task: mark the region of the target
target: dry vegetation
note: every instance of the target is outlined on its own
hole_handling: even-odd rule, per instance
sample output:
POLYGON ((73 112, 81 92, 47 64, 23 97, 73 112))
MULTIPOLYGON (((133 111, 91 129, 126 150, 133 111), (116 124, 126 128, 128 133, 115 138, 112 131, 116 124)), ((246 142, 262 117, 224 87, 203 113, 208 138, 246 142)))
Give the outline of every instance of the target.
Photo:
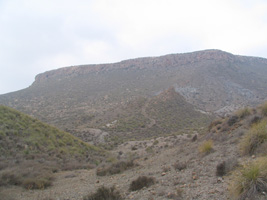
POLYGON ((143 176, 139 176, 137 179, 132 181, 129 188, 130 191, 134 191, 139 190, 145 187, 149 187, 154 184, 155 184, 155 178, 151 177, 143 176))
MULTIPOLYGON (((262 195, 266 195, 267 189, 267 149, 266 151, 267 143, 267 122, 265 113, 267 106, 267 102, 257 108, 254 112, 253 116, 247 120, 242 122, 248 129, 241 140, 239 144, 241 152, 243 156, 252 155, 255 157, 255 155, 264 156, 248 162, 243 162, 242 166, 238 168, 234 171, 230 177, 231 180, 230 185, 230 192, 235 198, 240 200, 251 199, 255 199, 262 195)), ((238 112, 237 116, 241 119, 243 119, 252 114, 251 109, 247 108, 238 112)), ((223 176, 224 167, 224 163, 217 166, 217 173, 223 176)))
POLYGON ((232 180, 229 188, 231 193, 235 198, 240 200, 251 199, 255 198, 256 200, 256 196, 263 193, 264 191, 266 195, 267 189, 267 157, 261 157, 256 160, 244 165, 235 171, 233 173, 231 177, 232 180))
POLYGON ((60 170, 71 170, 85 168, 89 169, 95 167, 104 157, 105 153, 98 148, 87 144, 71 135, 58 129, 45 124, 24 114, 4 106, 0 106, 0 178, 0 186, 11 185, 15 185, 22 186, 27 189, 43 189, 51 185, 53 181, 54 173, 60 170))
MULTIPOLYGON (((265 145, 267 142, 267 120, 262 120, 262 121, 252 126, 246 134, 241 141, 240 146, 241 151, 243 155, 251 155, 255 153, 258 148, 262 145, 265 145)), ((265 153, 267 152, 263 152, 261 153, 265 153)))
POLYGON ((117 174, 122 172, 128 169, 132 168, 137 165, 133 160, 128 160, 130 161, 118 161, 114 163, 110 164, 106 166, 106 165, 97 168, 96 173, 99 176, 103 176, 117 174))
POLYGON ((99 188, 98 188, 96 192, 87 196, 82 199, 85 200, 123 200, 123 199, 119 191, 117 190, 116 190, 115 186, 108 188, 103 186, 99 188))
POLYGON ((211 140, 207 140, 209 141, 204 141, 199 147, 199 152, 205 154, 211 153, 213 149, 213 141, 211 140))

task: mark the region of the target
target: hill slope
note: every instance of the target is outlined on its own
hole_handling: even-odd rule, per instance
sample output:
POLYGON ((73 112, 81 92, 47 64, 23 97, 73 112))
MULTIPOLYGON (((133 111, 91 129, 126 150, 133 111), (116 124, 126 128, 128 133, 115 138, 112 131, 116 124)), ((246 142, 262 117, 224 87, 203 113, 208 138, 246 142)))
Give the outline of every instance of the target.
MULTIPOLYGON (((135 161, 139 165, 117 174, 102 176, 97 175, 98 169, 86 170, 81 170, 74 172, 67 172, 59 173, 53 187, 48 188, 45 190, 30 192, 26 190, 21 191, 17 188, 6 188, 2 191, 2 195, 11 199, 28 200, 43 199, 70 199, 81 200, 89 194, 94 193, 104 186, 109 188, 115 186, 116 190, 123 196, 123 199, 133 199, 137 200, 152 199, 162 200, 171 199, 196 199, 200 200, 215 199, 226 200, 233 199, 246 200, 244 199, 262 200, 266 200, 267 196, 267 175, 266 171, 267 157, 267 103, 255 109, 246 108, 232 114, 228 117, 220 118, 216 119, 210 126, 210 130, 206 134, 195 136, 186 134, 176 136, 160 137, 147 140, 137 141, 131 141, 120 145, 114 152, 114 156, 118 156, 118 160, 125 155, 134 154, 138 156, 135 161), (132 184, 139 176, 143 176, 155 179, 154 184, 135 191, 129 189, 132 184), (207 141, 211 141, 211 149, 206 148, 206 151, 202 151, 202 147, 207 141), (243 152, 244 148, 239 147, 247 147, 251 152, 243 152)), ((100 190, 100 195, 111 197, 106 191, 100 190)), ((142 185, 148 181, 140 181, 139 184, 142 185)))
POLYGON ((36 173, 43 177, 47 174, 42 172, 45 168, 45 172, 49 172, 62 169, 91 168, 100 162, 104 157, 104 152, 98 148, 87 144, 70 134, 48 125, 10 108, 0 105, 0 185, 11 184, 19 185, 24 183, 24 179, 36 173), (13 177, 13 181, 10 181, 11 177, 13 177), (29 171, 29 173, 27 169, 33 169, 29 171), (20 170, 24 170, 23 174, 20 170))
POLYGON ((141 58, 123 61, 118 63, 95 65, 73 66, 47 72, 37 75, 35 81, 30 87, 20 91, 4 95, 0 95, 0 103, 7 105, 34 116, 41 120, 65 129, 76 127, 90 123, 98 116, 100 118, 109 110, 124 106, 131 101, 137 98, 150 98, 173 86, 186 100, 201 110, 209 112, 222 113, 228 112, 240 106, 249 104, 253 105, 263 101, 267 96, 267 59, 234 55, 229 53, 218 50, 206 50, 197 52, 182 54, 175 54, 151 58, 141 58))
MULTIPOLYGON (((174 87, 168 88, 170 89, 165 90, 157 95, 150 98, 137 98, 130 101, 124 105, 108 110, 104 113, 96 116, 90 121, 82 121, 74 128, 69 128, 67 131, 87 142, 94 140, 93 136, 94 136, 97 129, 101 136, 101 129, 105 134, 106 141, 112 141, 115 143, 121 143, 123 140, 144 139, 160 136, 173 135, 184 133, 192 133, 195 131, 202 132, 206 130, 204 128, 210 123, 212 116, 199 111, 191 104, 186 101, 185 98, 175 91, 174 87), (98 129, 89 128, 94 127, 98 129)), ((109 143, 108 146, 111 147, 113 143, 109 143)), ((98 143, 98 141, 94 141, 94 145, 98 143)))

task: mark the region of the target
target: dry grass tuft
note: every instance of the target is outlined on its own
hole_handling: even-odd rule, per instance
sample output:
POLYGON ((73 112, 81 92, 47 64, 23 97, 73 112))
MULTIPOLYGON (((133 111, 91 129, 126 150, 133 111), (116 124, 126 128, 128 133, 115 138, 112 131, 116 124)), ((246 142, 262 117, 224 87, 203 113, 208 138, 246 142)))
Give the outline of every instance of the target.
POLYGON ((241 119, 243 119, 248 116, 251 115, 252 112, 250 108, 246 107, 244 108, 243 108, 239 110, 236 112, 236 116, 240 118, 241 119))
POLYGON ((267 157, 263 157, 259 158, 253 162, 246 165, 244 165, 239 169, 234 172, 231 176, 231 181, 229 189, 231 194, 237 199, 241 200, 250 199, 254 199, 257 195, 262 193, 263 192, 267 193, 267 157))
POLYGON ((213 148, 213 141, 211 140, 206 140, 208 141, 204 141, 199 147, 199 152, 202 153, 207 154, 212 152, 213 148))
POLYGON ((261 111, 264 116, 267 116, 267 100, 261 107, 261 111))
POLYGON ((257 148, 267 141, 267 121, 265 120, 258 123, 256 124, 251 127, 247 134, 245 134, 245 135, 241 141, 240 146, 241 151, 243 155, 247 155, 250 154, 250 155, 256 152, 257 148))

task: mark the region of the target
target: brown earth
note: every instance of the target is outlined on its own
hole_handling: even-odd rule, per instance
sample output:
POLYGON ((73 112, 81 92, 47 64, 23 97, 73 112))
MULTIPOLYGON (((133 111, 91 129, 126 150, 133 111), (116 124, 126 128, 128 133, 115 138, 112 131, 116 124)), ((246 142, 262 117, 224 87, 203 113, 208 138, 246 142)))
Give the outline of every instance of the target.
POLYGON ((186 135, 165 137, 155 139, 144 141, 134 141, 123 144, 114 152, 115 156, 119 151, 123 152, 122 156, 131 154, 138 157, 135 161, 139 166, 115 175, 100 177, 96 175, 96 170, 81 170, 56 173, 56 179, 52 187, 42 190, 29 191, 15 186, 2 189, 1 194, 7 197, 10 195, 10 199, 30 200, 38 199, 42 200, 49 199, 58 199, 62 200, 73 199, 77 200, 81 199, 86 195, 95 191, 99 186, 111 186, 115 185, 116 187, 126 199, 138 199, 142 200, 149 199, 161 200, 166 199, 197 199, 201 200, 212 199, 230 199, 227 190, 227 178, 220 178, 215 175, 217 164, 229 159, 238 160, 239 158, 236 144, 240 133, 237 129, 234 134, 221 136, 223 141, 215 141, 213 152, 207 155, 203 155, 199 153, 198 148, 206 136, 194 142, 191 141, 193 135, 186 135), (150 176, 156 178, 156 184, 148 188, 133 192, 128 191, 130 183, 140 175, 150 176), (186 168, 181 171, 176 171, 173 166, 177 161, 182 162, 186 162, 186 168), (138 147, 136 151, 132 150, 134 146, 138 147), (151 151, 146 151, 147 147, 151 147, 151 151), (183 196, 177 195, 177 191, 183 196))

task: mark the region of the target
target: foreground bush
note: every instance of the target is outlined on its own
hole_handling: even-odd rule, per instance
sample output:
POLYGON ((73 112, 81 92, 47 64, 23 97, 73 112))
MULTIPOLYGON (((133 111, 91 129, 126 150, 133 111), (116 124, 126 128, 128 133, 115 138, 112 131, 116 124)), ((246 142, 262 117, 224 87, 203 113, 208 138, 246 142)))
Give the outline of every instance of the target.
POLYGON ((211 140, 207 140, 209 141, 204 141, 199 147, 199 152, 202 153, 206 154, 210 153, 213 149, 213 141, 211 140))
POLYGON ((235 198, 240 200, 251 199, 255 199, 257 195, 262 194, 263 192, 267 193, 267 157, 261 157, 263 158, 259 158, 253 162, 243 166, 232 174, 231 179, 232 181, 229 188, 230 192, 235 198))
POLYGON ((120 192, 116 190, 114 186, 110 188, 109 188, 102 186, 99 188, 98 188, 96 192, 87 196, 82 199, 85 200, 121 200, 123 199, 121 195, 120 196, 120 192))
POLYGON ((143 176, 141 176, 136 179, 137 180, 132 181, 132 182, 129 189, 130 191, 134 191, 139 190, 145 187, 148 187, 154 184, 155 183, 155 179, 151 177, 143 176))
POLYGON ((252 154, 254 153, 259 146, 266 142, 267 142, 267 120, 263 121, 254 125, 248 132, 241 141, 240 146, 241 151, 243 155, 252 154))
POLYGON ((99 176, 103 176, 117 174, 122 172, 126 170, 135 166, 134 162, 132 161, 134 160, 129 160, 131 161, 119 161, 108 166, 99 167, 96 172, 97 175, 99 176))

